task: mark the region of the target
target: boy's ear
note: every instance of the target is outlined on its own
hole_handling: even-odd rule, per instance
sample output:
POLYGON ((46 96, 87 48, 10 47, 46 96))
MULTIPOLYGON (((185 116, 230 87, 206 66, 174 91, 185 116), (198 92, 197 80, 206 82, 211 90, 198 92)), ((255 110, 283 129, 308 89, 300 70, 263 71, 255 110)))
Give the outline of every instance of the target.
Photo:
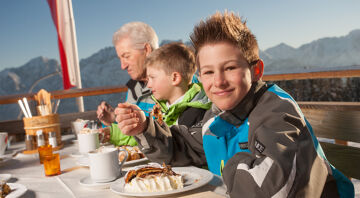
POLYGON ((260 59, 259 59, 256 64, 252 67, 252 81, 255 82, 261 79, 263 75, 264 69, 264 64, 262 60, 260 59))
POLYGON ((171 77, 172 85, 176 86, 180 84, 182 80, 182 77, 179 72, 172 72, 171 77))
POLYGON ((144 50, 145 48, 145 55, 148 56, 152 51, 152 49, 149 43, 145 43, 144 50))

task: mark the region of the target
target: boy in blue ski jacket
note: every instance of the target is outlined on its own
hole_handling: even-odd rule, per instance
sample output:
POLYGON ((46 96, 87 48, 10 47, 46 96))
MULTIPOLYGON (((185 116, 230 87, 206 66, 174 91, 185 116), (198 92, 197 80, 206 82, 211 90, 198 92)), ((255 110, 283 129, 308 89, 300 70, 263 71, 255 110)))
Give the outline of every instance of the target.
POLYGON ((116 119, 124 134, 133 135, 146 156, 152 161, 163 162, 176 166, 194 165, 199 166, 208 165, 210 171, 215 174, 222 175, 230 197, 354 197, 354 188, 350 180, 328 162, 310 126, 297 104, 290 95, 276 85, 267 84, 261 80, 264 68, 263 62, 259 57, 259 50, 256 39, 241 18, 233 13, 226 12, 223 14, 217 13, 195 26, 191 38, 195 50, 200 80, 208 97, 213 103, 212 108, 206 112, 202 121, 189 128, 182 125, 164 126, 160 125, 150 117, 146 117, 142 112, 134 111, 137 107, 129 104, 120 104, 116 110, 116 119))

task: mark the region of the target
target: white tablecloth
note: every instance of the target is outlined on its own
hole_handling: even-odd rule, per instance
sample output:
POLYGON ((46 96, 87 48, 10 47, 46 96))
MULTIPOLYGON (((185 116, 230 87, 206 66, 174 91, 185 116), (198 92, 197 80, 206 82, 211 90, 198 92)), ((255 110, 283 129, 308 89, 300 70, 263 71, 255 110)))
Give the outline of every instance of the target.
MULTIPOLYGON (((8 173, 12 174, 12 178, 7 182, 12 183, 17 183, 25 185, 28 190, 22 197, 30 198, 34 197, 39 198, 44 198, 85 197, 110 197, 122 197, 116 194, 109 189, 93 189, 80 185, 79 181, 83 178, 89 176, 89 168, 77 165, 77 158, 69 156, 72 154, 77 152, 77 145, 76 141, 72 141, 76 138, 72 135, 66 135, 61 138, 65 142, 65 146, 59 151, 61 159, 60 161, 62 173, 59 176, 45 177, 43 165, 39 163, 39 159, 37 154, 26 154, 20 153, 18 154, 10 160, 0 163, 0 173, 8 173)), ((209 184, 197 189, 183 193, 174 195, 173 197, 187 196, 191 195, 191 197, 203 197, 206 193, 206 198, 224 196, 226 193, 226 189, 220 177, 215 176, 209 184)), ((20 149, 24 149, 24 143, 19 143, 11 146, 9 151, 13 152, 20 149)), ((123 171, 128 171, 131 167, 123 166, 123 171)))

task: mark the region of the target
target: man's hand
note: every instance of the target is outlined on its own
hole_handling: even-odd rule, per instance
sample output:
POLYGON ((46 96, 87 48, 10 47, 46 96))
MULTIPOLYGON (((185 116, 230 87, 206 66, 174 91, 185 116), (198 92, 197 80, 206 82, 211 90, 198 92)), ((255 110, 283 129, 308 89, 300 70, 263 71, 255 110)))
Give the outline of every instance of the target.
POLYGON ((115 122, 115 115, 113 107, 112 107, 107 103, 104 101, 98 106, 97 113, 97 117, 104 125, 109 126, 111 125, 111 123, 115 122))
POLYGON ((143 111, 137 106, 132 104, 126 103, 119 103, 115 111, 116 116, 115 120, 118 122, 118 126, 121 131, 126 135, 128 135, 132 136, 137 135, 143 132, 147 128, 147 124, 146 117, 143 111))
POLYGON ((102 136, 103 136, 101 144, 102 143, 106 143, 110 141, 110 127, 105 127, 107 128, 100 128, 99 131, 102 136))

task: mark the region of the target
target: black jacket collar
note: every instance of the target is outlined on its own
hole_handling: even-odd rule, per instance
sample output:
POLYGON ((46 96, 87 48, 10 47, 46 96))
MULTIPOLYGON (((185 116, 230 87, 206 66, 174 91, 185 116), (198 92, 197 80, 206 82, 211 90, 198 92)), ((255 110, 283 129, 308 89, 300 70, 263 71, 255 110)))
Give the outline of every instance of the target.
POLYGON ((258 81, 253 83, 249 91, 245 96, 243 99, 236 107, 231 110, 226 111, 222 111, 218 109, 214 104, 212 108, 213 113, 217 114, 218 115, 223 119, 236 126, 240 126, 249 115, 256 105, 258 101, 265 92, 270 86, 264 82, 260 80, 258 81))

